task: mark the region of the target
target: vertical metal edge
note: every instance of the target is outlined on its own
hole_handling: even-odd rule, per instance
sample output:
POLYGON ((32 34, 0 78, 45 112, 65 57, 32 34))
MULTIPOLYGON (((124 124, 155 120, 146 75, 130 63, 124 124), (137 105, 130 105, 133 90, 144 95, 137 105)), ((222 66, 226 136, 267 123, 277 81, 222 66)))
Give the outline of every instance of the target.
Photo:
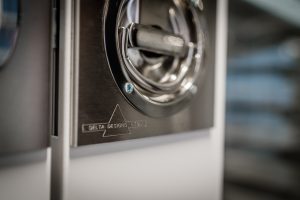
POLYGON ((228 28, 228 0, 217 0, 216 37, 216 59, 215 82, 215 96, 216 102, 215 100, 214 119, 215 125, 213 129, 214 134, 212 136, 214 141, 217 141, 214 148, 218 148, 218 155, 221 156, 217 158, 219 162, 220 169, 218 171, 218 177, 220 177, 220 182, 218 194, 218 199, 222 199, 223 193, 223 184, 224 160, 224 143, 225 119, 226 83, 227 61, 227 50, 228 28))
POLYGON ((50 49, 50 83, 49 87, 50 95, 50 106, 49 104, 50 110, 50 122, 49 120, 50 126, 50 137, 55 137, 55 102, 56 104, 55 97, 55 69, 56 71, 55 62, 55 55, 54 50, 56 45, 55 44, 55 40, 56 40, 55 36, 57 31, 56 24, 55 20, 56 14, 54 10, 54 2, 57 0, 52 0, 51 3, 51 18, 50 16, 51 22, 50 21, 51 27, 51 39, 50 44, 51 42, 50 49))
POLYGON ((46 173, 47 187, 48 191, 47 189, 48 198, 50 197, 50 193, 51 181, 51 165, 52 151, 51 147, 48 147, 46 150, 46 173))
POLYGON ((50 200, 64 200, 68 198, 68 173, 70 158, 70 138, 72 122, 71 112, 72 77, 72 67, 71 63, 72 55, 72 10, 73 0, 60 0, 60 34, 59 32, 60 37, 59 46, 60 44, 59 55, 59 86, 58 109, 58 133, 59 137, 52 137, 52 141, 51 174, 51 187, 50 200))
POLYGON ((72 109, 71 113, 73 118, 72 123, 70 139, 71 147, 77 147, 78 145, 78 118, 79 88, 79 62, 80 36, 80 0, 75 0, 74 7, 73 19, 74 19, 72 24, 73 28, 73 42, 72 40, 73 49, 72 47, 73 53, 72 61, 73 71, 73 83, 72 102, 72 109))

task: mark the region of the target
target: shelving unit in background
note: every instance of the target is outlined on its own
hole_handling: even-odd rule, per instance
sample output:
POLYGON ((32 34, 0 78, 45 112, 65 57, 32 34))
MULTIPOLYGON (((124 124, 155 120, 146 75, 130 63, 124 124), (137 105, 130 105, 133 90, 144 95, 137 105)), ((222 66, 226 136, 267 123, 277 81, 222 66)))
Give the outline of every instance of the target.
MULTIPOLYGON (((277 200, 300 199, 300 66, 300 29, 294 20, 287 21, 291 18, 282 15, 282 11, 264 6, 281 3, 271 0, 262 5, 251 0, 230 0, 229 5, 229 52, 227 86, 226 142, 225 165, 225 181, 224 200, 246 200, 250 199, 277 200)), ((282 5, 287 2, 281 1, 282 5)), ((288 16, 298 16, 289 14, 288 16)))

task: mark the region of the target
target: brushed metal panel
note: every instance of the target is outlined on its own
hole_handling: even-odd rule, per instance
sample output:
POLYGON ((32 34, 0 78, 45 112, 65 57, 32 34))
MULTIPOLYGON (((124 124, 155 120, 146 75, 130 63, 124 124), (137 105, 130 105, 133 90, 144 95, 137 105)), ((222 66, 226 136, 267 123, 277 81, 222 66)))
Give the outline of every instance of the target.
MULTIPOLYGON (((121 66, 115 66, 107 61, 104 39, 104 34, 103 15, 109 1, 86 0, 80 1, 79 16, 79 20, 75 23, 79 26, 74 29, 78 39, 78 50, 79 58, 75 60, 75 76, 80 78, 74 80, 76 95, 73 97, 78 100, 78 105, 74 104, 75 119, 75 129, 72 136, 72 145, 76 146, 140 138, 159 135, 183 132, 191 130, 207 128, 213 125, 214 88, 215 52, 215 39, 216 1, 204 1, 205 8, 203 14, 206 18, 209 35, 209 47, 206 54, 206 74, 203 78, 203 84, 199 89, 198 93, 187 108, 172 116, 163 118, 152 118, 145 115, 139 111, 124 97, 115 80, 122 77, 112 77, 111 68, 121 66), (109 124, 112 127, 108 128, 109 124)), ((107 48, 117 48, 112 45, 107 48)), ((117 6, 119 1, 116 1, 115 6, 117 6)))

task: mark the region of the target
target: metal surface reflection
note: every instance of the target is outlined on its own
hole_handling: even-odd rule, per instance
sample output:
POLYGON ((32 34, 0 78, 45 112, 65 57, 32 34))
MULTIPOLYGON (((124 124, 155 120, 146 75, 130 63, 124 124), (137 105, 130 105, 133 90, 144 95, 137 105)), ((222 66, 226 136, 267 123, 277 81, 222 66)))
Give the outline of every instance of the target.
POLYGON ((10 57, 15 47, 18 35, 19 23, 19 13, 20 9, 19 0, 0 0, 0 67, 4 65, 10 57))
POLYGON ((122 62, 122 70, 127 82, 132 84, 135 88, 134 92, 129 94, 124 91, 124 95, 143 112, 150 116, 161 117, 168 116, 177 112, 186 106, 197 92, 199 79, 204 70, 203 64, 206 39, 202 22, 203 18, 201 9, 193 3, 189 1, 179 1, 175 0, 171 1, 147 0, 126 0, 121 3, 117 20, 117 46, 119 58, 122 62), (153 106, 165 110, 159 114, 155 113, 153 106))

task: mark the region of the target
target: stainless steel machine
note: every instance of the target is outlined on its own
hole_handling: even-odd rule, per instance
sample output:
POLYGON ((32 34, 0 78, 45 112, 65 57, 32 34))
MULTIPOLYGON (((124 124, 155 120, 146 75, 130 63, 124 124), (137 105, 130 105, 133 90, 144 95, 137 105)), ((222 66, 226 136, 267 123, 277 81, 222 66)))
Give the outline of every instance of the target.
POLYGON ((154 136, 211 127, 213 123, 215 51, 216 1, 169 0, 165 1, 155 0, 125 0, 109 1, 88 0, 84 1, 76 1, 74 11, 73 42, 73 64, 74 74, 72 78, 73 90, 72 95, 73 130, 71 136, 71 146, 77 146, 154 136))
POLYGON ((220 199, 223 156, 223 116, 225 64, 226 0, 0 0, 0 199, 51 199, 55 200, 80 199, 170 199, 174 200, 189 199, 220 199), (48 145, 51 137, 51 149, 48 145))

